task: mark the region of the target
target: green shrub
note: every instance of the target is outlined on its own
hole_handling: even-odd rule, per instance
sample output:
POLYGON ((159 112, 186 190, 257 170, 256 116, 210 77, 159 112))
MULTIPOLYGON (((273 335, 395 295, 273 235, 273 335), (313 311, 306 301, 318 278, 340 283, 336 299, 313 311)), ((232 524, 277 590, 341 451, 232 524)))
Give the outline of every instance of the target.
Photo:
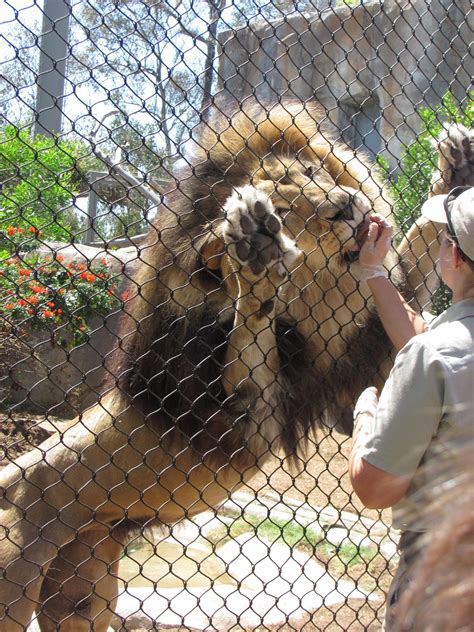
POLYGON ((70 241, 78 226, 78 220, 71 207, 74 194, 78 192, 83 182, 82 173, 89 169, 94 161, 90 156, 90 150, 85 142, 76 140, 65 140, 37 135, 33 140, 28 129, 9 124, 0 129, 0 250, 5 250, 12 254, 18 250, 25 251, 34 247, 34 238, 40 231, 43 238, 61 241, 70 241), (13 226, 17 229, 16 233, 8 234, 6 229, 13 226))

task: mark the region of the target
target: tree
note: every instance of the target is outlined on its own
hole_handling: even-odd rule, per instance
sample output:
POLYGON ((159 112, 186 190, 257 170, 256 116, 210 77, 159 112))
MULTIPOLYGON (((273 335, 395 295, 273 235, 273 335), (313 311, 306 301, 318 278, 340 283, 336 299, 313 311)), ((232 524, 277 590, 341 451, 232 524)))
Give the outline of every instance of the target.
POLYGON ((21 120, 32 120, 33 116, 36 92, 36 84, 39 55, 39 49, 37 45, 36 34, 39 29, 39 16, 36 11, 18 11, 16 15, 12 11, 10 16, 8 12, 9 6, 2 5, 2 21, 5 29, 0 38, 0 124, 8 122, 16 123, 21 120))
POLYGON ((71 203, 73 195, 85 187, 81 169, 87 171, 90 166, 90 150, 88 146, 76 140, 64 140, 39 136, 32 139, 28 128, 20 128, 9 124, 0 129, 0 181, 2 185, 0 192, 0 248, 3 257, 12 254, 18 249, 24 250, 31 249, 37 238, 69 241, 78 228, 78 219, 72 209, 71 203))

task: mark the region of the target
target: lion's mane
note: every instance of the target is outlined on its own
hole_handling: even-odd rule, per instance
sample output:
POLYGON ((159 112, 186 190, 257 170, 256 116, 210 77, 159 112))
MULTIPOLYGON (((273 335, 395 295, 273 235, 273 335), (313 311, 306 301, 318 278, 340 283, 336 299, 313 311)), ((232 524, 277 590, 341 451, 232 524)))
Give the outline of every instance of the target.
MULTIPOLYGON (((181 437, 203 455, 217 443, 226 456, 240 451, 246 440, 245 422, 258 404, 259 394, 243 389, 228 397, 221 386, 225 350, 233 322, 234 310, 219 263, 224 253, 219 231, 225 201, 238 186, 272 180, 274 160, 297 161, 316 153, 335 183, 347 184, 364 192, 376 210, 387 213, 389 207, 381 194, 381 186, 368 166, 348 148, 333 140, 319 125, 323 115, 318 109, 284 104, 269 110, 254 104, 227 116, 221 113, 202 125, 200 133, 194 138, 186 166, 177 174, 174 187, 165 197, 147 241, 139 253, 140 262, 128 288, 130 296, 118 334, 119 348, 108 368, 113 379, 142 412, 147 423, 155 424, 162 436, 181 437)), ((288 456, 303 450, 313 428, 338 423, 350 431, 350 404, 365 385, 377 381, 377 372, 390 354, 390 345, 367 296, 360 296, 356 261, 353 267, 336 254, 328 267, 320 264, 312 293, 300 289, 290 297, 291 309, 276 316, 275 328, 280 364, 279 373, 273 376, 279 390, 277 409, 273 411, 281 426, 279 440, 288 456), (356 307, 350 323, 341 324, 330 298, 335 290, 356 307), (300 326, 301 319, 314 322, 311 338, 300 326)))

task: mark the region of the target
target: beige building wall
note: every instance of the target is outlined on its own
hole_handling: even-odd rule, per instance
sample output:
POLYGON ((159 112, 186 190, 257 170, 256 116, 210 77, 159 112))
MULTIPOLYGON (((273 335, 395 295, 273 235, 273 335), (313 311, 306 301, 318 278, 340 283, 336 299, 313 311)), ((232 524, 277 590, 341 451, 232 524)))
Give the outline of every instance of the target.
POLYGON ((469 0, 444 0, 401 2, 390 0, 383 2, 368 2, 352 7, 331 8, 311 14, 290 16, 286 19, 271 23, 259 21, 247 28, 223 33, 220 38, 219 93, 233 96, 239 101, 252 94, 266 102, 273 102, 282 97, 294 97, 305 100, 318 99, 326 109, 327 122, 338 130, 338 134, 358 146, 363 145, 373 154, 381 149, 395 170, 403 146, 413 139, 419 126, 418 107, 425 105, 436 105, 449 87, 460 101, 472 83, 474 60, 469 50, 473 40, 474 13, 469 0))

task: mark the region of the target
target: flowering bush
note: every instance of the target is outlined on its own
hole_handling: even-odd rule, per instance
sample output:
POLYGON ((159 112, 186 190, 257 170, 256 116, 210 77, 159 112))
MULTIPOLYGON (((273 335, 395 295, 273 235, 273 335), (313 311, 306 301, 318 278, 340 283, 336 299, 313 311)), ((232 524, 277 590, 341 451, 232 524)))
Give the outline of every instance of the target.
POLYGON ((89 267, 82 263, 65 263, 62 255, 57 255, 48 261, 40 260, 33 255, 27 255, 21 258, 16 256, 0 262, 0 328, 5 329, 14 325, 19 333, 34 329, 51 331, 59 344, 70 347, 85 341, 90 331, 88 323, 93 317, 106 315, 120 306, 125 297, 117 294, 117 275, 113 276, 105 258, 97 265, 89 267))

